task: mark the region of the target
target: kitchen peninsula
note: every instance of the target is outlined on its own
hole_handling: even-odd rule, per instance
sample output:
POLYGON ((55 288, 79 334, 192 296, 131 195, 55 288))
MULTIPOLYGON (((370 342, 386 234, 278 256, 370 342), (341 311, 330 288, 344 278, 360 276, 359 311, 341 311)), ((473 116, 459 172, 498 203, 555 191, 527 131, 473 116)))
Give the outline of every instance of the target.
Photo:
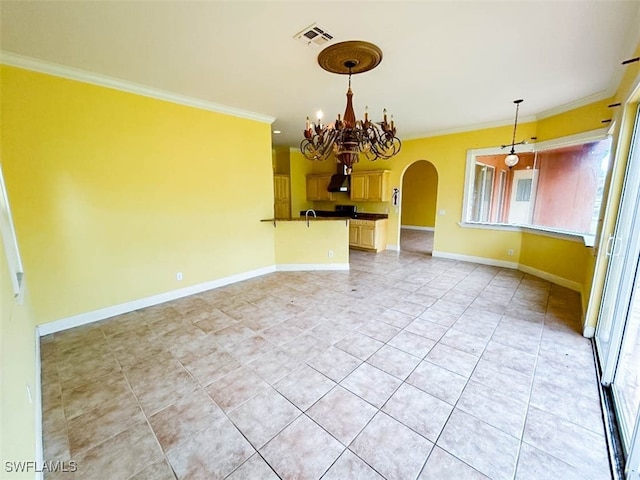
POLYGON ((275 232, 274 245, 277 269, 282 270, 349 270, 349 218, 341 217, 315 217, 311 215, 294 218, 260 220, 269 228, 273 228, 275 232))
MULTIPOLYGON (((379 252, 386 249, 388 215, 380 213, 371 213, 357 212, 356 206, 348 205, 336 205, 334 211, 326 210, 319 210, 314 212, 318 218, 329 218, 342 217, 350 219, 349 226, 349 247, 357 249, 379 252)), ((300 215, 304 218, 306 212, 301 210, 300 215)))

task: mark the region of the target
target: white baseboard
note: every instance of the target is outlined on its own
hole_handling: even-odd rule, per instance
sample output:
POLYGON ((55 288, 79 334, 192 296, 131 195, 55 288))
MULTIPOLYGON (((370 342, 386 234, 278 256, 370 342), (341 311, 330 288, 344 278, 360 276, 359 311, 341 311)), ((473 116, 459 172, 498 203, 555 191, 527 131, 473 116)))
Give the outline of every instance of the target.
POLYGON ((330 264, 284 264, 267 267, 246 272, 156 295, 80 314, 36 326, 38 335, 42 336, 91 323, 147 307, 163 303, 242 281, 278 271, 313 271, 328 270, 349 271, 349 263, 334 263, 330 264))
POLYGON ((587 338, 593 338, 595 334, 595 327, 589 326, 585 326, 583 330, 583 336, 587 338))
POLYGON ((419 226, 409 225, 401 225, 401 229, 413 230, 426 231, 432 231, 430 232, 436 231, 434 227, 419 226))
POLYGON ((81 314, 42 324, 37 326, 38 335, 42 336, 87 324, 154 305, 162 303, 198 293, 275 272, 277 266, 270 266, 214 280, 160 294, 147 297, 81 314))
POLYGON ((386 249, 387 250, 396 251, 400 251, 399 245, 395 244, 387 244, 386 249))
POLYGON ((582 285, 579 283, 532 267, 525 265, 520 264, 517 269, 521 271, 543 279, 555 284, 565 287, 578 292, 582 295, 582 285))
POLYGON ((516 269, 521 271, 543 279, 555 284, 565 287, 578 292, 582 294, 582 284, 529 266, 520 264, 516 262, 511 262, 482 257, 471 256, 446 252, 434 251, 431 256, 436 257, 470 262, 506 268, 516 269))
POLYGON ((439 251, 432 251, 432 257, 442 258, 455 260, 469 262, 498 267, 514 269, 518 269, 518 263, 505 261, 483 257, 472 256, 439 251))
POLYGON ((351 268, 349 263, 331 263, 327 264, 280 264, 276 265, 276 271, 328 271, 332 270, 341 271, 347 271, 351 268))

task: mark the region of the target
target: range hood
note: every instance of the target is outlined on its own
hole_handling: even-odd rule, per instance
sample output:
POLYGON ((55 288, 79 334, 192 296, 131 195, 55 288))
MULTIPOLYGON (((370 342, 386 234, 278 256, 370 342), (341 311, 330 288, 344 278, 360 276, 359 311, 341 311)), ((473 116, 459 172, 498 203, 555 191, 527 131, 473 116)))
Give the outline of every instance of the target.
POLYGON ((342 164, 338 164, 337 169, 337 173, 332 176, 327 189, 330 192, 350 192, 350 174, 349 176, 350 170, 346 165, 342 164))
POLYGON ((328 192, 350 192, 350 176, 342 174, 334 174, 331 179, 327 188, 328 192))

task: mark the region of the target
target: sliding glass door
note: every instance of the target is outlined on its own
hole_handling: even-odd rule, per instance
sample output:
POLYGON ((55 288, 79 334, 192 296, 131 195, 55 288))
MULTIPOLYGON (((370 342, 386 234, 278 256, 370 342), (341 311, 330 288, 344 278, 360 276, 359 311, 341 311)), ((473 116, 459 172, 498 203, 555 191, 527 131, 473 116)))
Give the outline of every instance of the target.
POLYGON ((611 389, 614 409, 627 462, 626 473, 627 479, 639 480, 640 452, 639 414, 640 410, 640 109, 636 114, 635 128, 615 230, 608 242, 606 253, 609 257, 605 287, 596 334, 596 347, 602 370, 602 383, 611 389))

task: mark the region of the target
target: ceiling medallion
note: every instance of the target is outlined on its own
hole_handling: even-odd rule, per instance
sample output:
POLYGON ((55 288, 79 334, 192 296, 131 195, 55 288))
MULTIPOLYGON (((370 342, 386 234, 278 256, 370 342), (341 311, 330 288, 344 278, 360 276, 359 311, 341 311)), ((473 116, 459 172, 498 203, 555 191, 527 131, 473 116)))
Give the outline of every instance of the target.
POLYGON ((352 102, 351 75, 366 72, 376 67, 382 61, 382 52, 376 45, 362 41, 348 41, 331 45, 318 54, 318 63, 324 69, 332 73, 349 75, 349 87, 347 93, 347 103, 343 119, 339 115, 334 123, 323 126, 321 112, 318 112, 317 122, 311 123, 308 116, 300 149, 307 159, 321 161, 327 159, 333 152, 338 163, 345 165, 349 174, 354 163, 358 162, 361 153, 370 160, 389 159, 401 150, 401 142, 396 136, 396 130, 392 116, 388 122, 386 108, 383 112, 383 121, 378 123, 370 122, 366 107, 363 120, 356 120, 352 102))

